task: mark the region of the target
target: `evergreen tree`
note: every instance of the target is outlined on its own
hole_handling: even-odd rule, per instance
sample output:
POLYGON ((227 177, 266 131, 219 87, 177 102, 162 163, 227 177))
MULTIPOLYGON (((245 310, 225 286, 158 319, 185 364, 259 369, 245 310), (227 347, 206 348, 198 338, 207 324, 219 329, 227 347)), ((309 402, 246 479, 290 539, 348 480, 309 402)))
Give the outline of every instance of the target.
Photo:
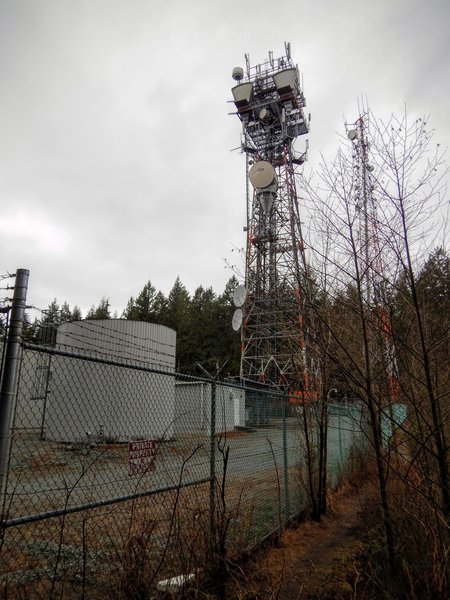
POLYGON ((126 308, 123 313, 123 317, 130 320, 136 320, 148 322, 154 322, 156 319, 156 313, 154 307, 156 296, 156 290, 149 280, 135 300, 132 296, 129 301, 126 308))
MULTIPOLYGON (((416 292, 424 340, 424 352, 434 374, 432 379, 434 392, 438 398, 450 393, 450 386, 448 376, 450 351, 449 326, 450 304, 450 257, 443 248, 437 248, 430 255, 416 277, 416 292)), ((413 390, 415 398, 427 397, 423 382, 418 376, 423 368, 418 325, 414 306, 410 276, 404 271, 396 283, 396 293, 393 299, 394 331, 401 371, 404 376, 404 386, 413 390)))
POLYGON ((86 315, 86 319, 111 319, 109 298, 103 297, 100 302, 98 306, 93 305, 86 315))
POLYGON ((66 300, 61 306, 59 316, 59 322, 62 323, 73 320, 72 319, 72 313, 70 309, 69 305, 66 300))
POLYGON ((153 307, 155 318, 155 323, 166 324, 167 320, 167 314, 168 300, 160 290, 156 295, 153 303, 153 307))
POLYGON ((60 317, 61 311, 60 307, 56 298, 48 305, 48 309, 44 311, 45 315, 41 322, 46 323, 50 323, 58 325, 60 322, 60 317))
POLYGON ((188 292, 178 276, 170 292, 168 297, 166 311, 166 325, 176 330, 176 331, 181 327, 186 327, 188 315, 189 311, 190 297, 188 292))
POLYGON ((174 285, 168 296, 165 318, 163 324, 173 329, 177 332, 177 364, 179 369, 185 369, 189 364, 189 319, 190 297, 188 292, 178 276, 174 285))
POLYGON ((233 301, 233 295, 238 283, 236 277, 232 276, 227 283, 222 294, 217 299, 214 306, 214 322, 215 332, 212 351, 213 355, 217 356, 217 361, 221 366, 227 359, 228 362, 226 366, 225 373, 235 376, 239 375, 240 365, 240 334, 232 329, 232 318, 235 308, 233 301))
POLYGON ((132 320, 132 316, 134 312, 134 308, 135 300, 133 296, 131 296, 128 301, 126 307, 122 313, 122 318, 129 320, 132 320))
POLYGON ((24 341, 30 343, 40 343, 40 335, 41 323, 36 317, 32 323, 27 312, 24 316, 23 339, 24 341))
POLYGON ((77 321, 82 320, 82 313, 80 308, 76 305, 75 305, 72 311, 71 320, 73 321, 77 321))
POLYGON ((211 287, 205 290, 201 285, 195 291, 190 304, 190 311, 188 324, 189 330, 187 340, 187 354, 186 359, 188 363, 194 365, 200 362, 204 368, 211 369, 218 359, 216 352, 216 324, 215 309, 216 297, 211 287))
POLYGON ((49 304, 47 311, 44 311, 44 316, 41 320, 40 325, 40 330, 37 341, 43 345, 54 346, 56 342, 56 334, 57 328, 61 321, 60 319, 61 311, 60 307, 56 298, 49 304))
POLYGON ((448 317, 450 313, 450 258, 448 253, 441 247, 432 252, 419 274, 417 284, 420 300, 425 309, 425 316, 428 326, 427 331, 433 339, 436 334, 436 327, 441 325, 446 321, 448 325, 448 317))

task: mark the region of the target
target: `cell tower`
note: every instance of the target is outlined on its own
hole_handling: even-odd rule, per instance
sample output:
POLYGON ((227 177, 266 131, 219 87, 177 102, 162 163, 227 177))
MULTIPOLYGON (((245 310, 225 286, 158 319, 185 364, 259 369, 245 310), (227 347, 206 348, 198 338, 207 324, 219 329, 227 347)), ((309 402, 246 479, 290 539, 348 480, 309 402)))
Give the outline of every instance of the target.
POLYGON ((347 137, 352 142, 355 180, 355 195, 356 209, 359 214, 359 270, 368 310, 372 317, 372 322, 375 330, 379 332, 382 343, 382 357, 378 349, 374 348, 374 358, 383 364, 386 373, 387 387, 387 400, 392 403, 398 400, 400 390, 398 372, 391 322, 388 309, 383 259, 379 241, 377 206, 375 194, 376 182, 373 175, 374 167, 370 162, 369 153, 368 130, 368 113, 360 116, 354 124, 347 128, 347 137))
POLYGON ((317 397, 317 373, 309 349, 310 333, 306 310, 305 286, 307 270, 296 187, 296 169, 306 161, 306 149, 298 154, 294 149, 295 140, 309 132, 309 121, 305 117, 305 99, 301 88, 298 68, 292 61, 289 44, 285 42, 285 55, 275 60, 271 51, 267 61, 252 67, 248 55, 245 55, 246 70, 236 66, 232 75, 237 84, 232 89, 236 113, 242 123, 241 148, 246 157, 247 189, 247 207, 245 285, 238 288, 234 298, 237 308, 233 320, 233 327, 241 332, 241 379, 281 386, 306 399, 317 397))

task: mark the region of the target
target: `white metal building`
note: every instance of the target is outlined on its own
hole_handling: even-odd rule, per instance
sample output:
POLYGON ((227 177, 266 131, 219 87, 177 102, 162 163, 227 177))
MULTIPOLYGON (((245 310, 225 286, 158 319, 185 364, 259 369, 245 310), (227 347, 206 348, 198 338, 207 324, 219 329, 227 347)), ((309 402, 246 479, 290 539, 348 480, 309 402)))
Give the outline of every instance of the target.
POLYGON ((48 439, 66 442, 91 441, 113 441, 122 442, 139 439, 167 439, 173 435, 175 392, 174 370, 175 366, 176 332, 164 326, 145 322, 111 319, 105 320, 89 320, 65 323, 58 327, 56 349, 77 354, 80 358, 52 355, 50 368, 51 380, 44 415, 44 435, 48 439), (121 364, 108 364, 109 360, 121 364), (158 372, 148 371, 155 368, 158 372))
MULTIPOLYGON (((174 433, 180 433, 203 434, 210 435, 211 429, 211 393, 212 387, 209 382, 177 382, 175 388, 175 410, 174 433)), ((216 433, 223 433, 231 431, 236 427, 245 425, 245 391, 235 387, 218 383, 216 387, 216 420, 215 427, 216 433)))
POLYGON ((20 373, 18 380, 17 396, 14 427, 18 429, 35 430, 39 431, 42 426, 42 420, 48 381, 48 365, 50 357, 31 350, 23 350, 20 373))

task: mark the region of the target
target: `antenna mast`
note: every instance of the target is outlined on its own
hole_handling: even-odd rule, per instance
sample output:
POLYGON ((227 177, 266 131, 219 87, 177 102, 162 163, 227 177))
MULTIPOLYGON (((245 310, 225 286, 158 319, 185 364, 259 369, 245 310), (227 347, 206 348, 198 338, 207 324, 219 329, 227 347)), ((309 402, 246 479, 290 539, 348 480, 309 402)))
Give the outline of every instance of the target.
MULTIPOLYGON (((379 241, 377 207, 374 193, 376 181, 373 174, 374 168, 369 159, 368 122, 368 111, 357 119, 355 124, 347 128, 347 135, 353 146, 354 170, 356 183, 355 188, 355 200, 360 219, 360 236, 359 270, 362 278, 367 307, 375 328, 380 332, 383 345, 382 354, 387 383, 387 398, 390 403, 394 403, 398 401, 400 390, 398 371, 391 321, 388 309, 383 259, 379 241)), ((374 347, 374 359, 380 359, 374 347)))
POLYGON ((299 72, 291 57, 290 45, 285 43, 285 56, 274 58, 271 51, 267 61, 252 67, 246 54, 246 72, 240 67, 235 68, 232 75, 236 83, 232 91, 236 113, 242 124, 242 151, 246 156, 247 190, 247 233, 245 279, 245 289, 240 294, 234 328, 241 330, 241 379, 284 387, 290 390, 292 398, 301 401, 317 398, 319 375, 310 351, 311 329, 307 313, 308 277, 295 180, 296 170, 306 161, 306 149, 299 153, 293 149, 296 139, 309 133, 309 124, 304 115, 305 99, 300 84, 299 72))

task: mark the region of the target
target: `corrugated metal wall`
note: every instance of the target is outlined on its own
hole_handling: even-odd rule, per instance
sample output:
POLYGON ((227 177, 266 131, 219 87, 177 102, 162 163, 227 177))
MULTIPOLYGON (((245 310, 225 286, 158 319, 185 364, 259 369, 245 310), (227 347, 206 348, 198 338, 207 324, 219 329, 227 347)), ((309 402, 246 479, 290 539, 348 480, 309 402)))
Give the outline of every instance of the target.
MULTIPOLYGON (((175 416, 174 429, 175 433, 189 433, 211 435, 211 393, 212 387, 210 383, 192 382, 177 382, 175 392, 175 416)), ((228 385, 216 383, 216 420, 215 429, 216 433, 224 433, 228 431, 233 431, 236 426, 245 426, 245 390, 228 385)))
POLYGON ((117 358, 141 362, 149 366, 165 369, 174 370, 175 366, 176 340, 176 331, 159 324, 121 319, 106 319, 102 320, 87 320, 63 323, 58 327, 56 343, 59 349, 70 348, 71 352, 77 349, 100 357, 117 358))
POLYGON ((62 324, 57 330, 57 349, 80 353, 80 359, 62 356, 53 357, 51 367, 51 381, 44 418, 44 434, 47 439, 66 442, 75 442, 103 438, 116 441, 126 441, 139 438, 154 439, 169 438, 173 433, 175 390, 175 378, 143 370, 132 369, 131 364, 174 373, 175 362, 176 332, 162 325, 124 320, 90 320, 62 324), (125 368, 119 369, 104 362, 90 362, 81 357, 120 361, 130 365, 129 369, 125 368))

